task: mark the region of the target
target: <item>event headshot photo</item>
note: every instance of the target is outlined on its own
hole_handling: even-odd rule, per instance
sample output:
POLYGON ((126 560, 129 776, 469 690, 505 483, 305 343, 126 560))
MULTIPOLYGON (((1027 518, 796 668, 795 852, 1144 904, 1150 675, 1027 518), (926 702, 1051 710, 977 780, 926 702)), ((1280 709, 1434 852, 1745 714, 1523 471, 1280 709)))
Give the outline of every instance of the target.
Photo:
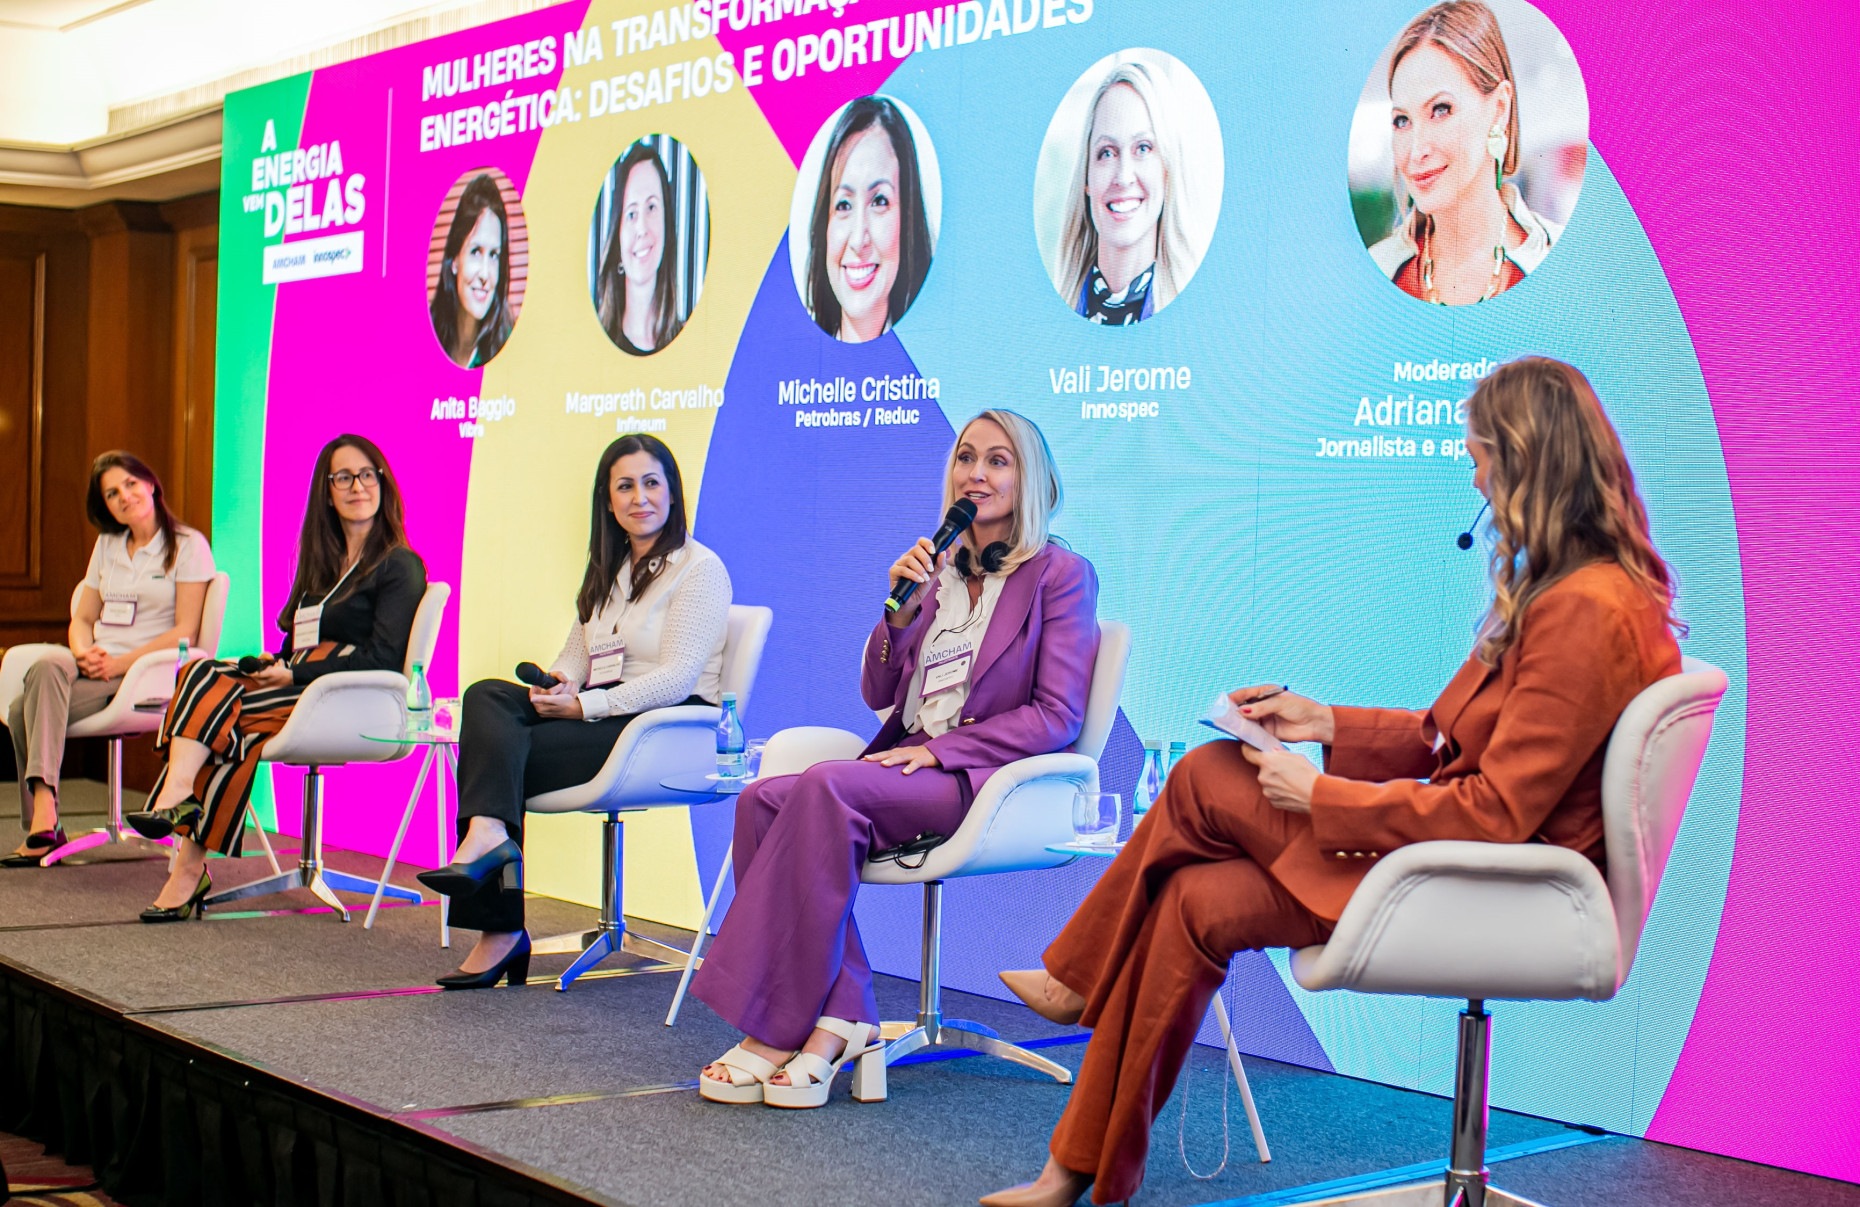
POLYGON ((1041 147, 1034 184, 1034 228, 1043 263, 1062 301, 1079 316, 1101 325, 1128 325, 1147 319, 1171 303, 1186 286, 1207 253, 1219 215, 1224 181, 1224 149, 1218 118, 1204 85, 1181 61, 1161 50, 1127 49, 1093 63, 1067 91, 1054 114, 1041 147))
POLYGON ((811 318, 824 332, 845 343, 863 343, 882 337, 905 314, 921 290, 933 257, 940 223, 941 183, 935 152, 922 121, 910 108, 890 96, 860 96, 834 112, 818 130, 801 164, 791 202, 789 253, 797 291, 811 318))
POLYGON ((1406 294, 1429 303, 1461 305, 1485 301, 1515 286, 1542 264, 1560 238, 1578 199, 1586 166, 1589 112, 1586 88, 1570 45, 1549 19, 1526 0, 1448 0, 1425 10, 1408 22, 1373 65, 1355 111, 1349 136, 1348 173, 1351 207, 1360 234, 1380 272, 1406 294))
POLYGON ((464 173, 447 192, 436 216, 429 246, 427 288, 433 330, 442 350, 458 367, 476 368, 494 359, 509 338, 521 308, 527 273, 527 230, 517 189, 507 175, 495 167, 482 167, 464 173))
POLYGON ((708 196, 705 180, 686 146, 670 136, 652 133, 627 146, 602 180, 589 226, 587 256, 589 290, 595 314, 609 339, 623 351, 639 357, 656 353, 676 338, 696 306, 704 284, 710 243, 708 196))

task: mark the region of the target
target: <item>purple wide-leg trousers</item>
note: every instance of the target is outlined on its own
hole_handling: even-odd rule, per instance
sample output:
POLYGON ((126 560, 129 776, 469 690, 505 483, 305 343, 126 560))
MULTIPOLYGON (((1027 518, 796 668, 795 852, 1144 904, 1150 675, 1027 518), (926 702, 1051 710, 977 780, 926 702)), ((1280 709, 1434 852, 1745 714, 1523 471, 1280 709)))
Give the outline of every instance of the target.
POLYGON ((903 843, 926 831, 952 835, 970 805, 966 776, 926 767, 906 776, 899 769, 859 760, 820 763, 800 774, 751 783, 737 799, 733 857, 737 890, 725 920, 692 985, 692 992, 745 1034, 780 1049, 799 1049, 821 1016, 877 1024, 879 1019, 870 970, 853 916, 853 902, 868 853, 903 843))

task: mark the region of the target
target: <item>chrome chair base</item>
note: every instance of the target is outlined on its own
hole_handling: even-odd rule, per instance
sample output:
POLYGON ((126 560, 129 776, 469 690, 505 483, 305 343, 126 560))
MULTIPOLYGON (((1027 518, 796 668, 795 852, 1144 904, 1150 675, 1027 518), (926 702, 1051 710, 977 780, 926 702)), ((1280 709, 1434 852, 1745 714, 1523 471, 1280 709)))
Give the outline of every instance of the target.
POLYGON ((146 838, 117 824, 108 824, 71 840, 47 853, 40 861, 40 867, 51 867, 73 856, 111 846, 120 846, 134 850, 144 859, 168 858, 172 852, 169 843, 146 838))
POLYGON ((303 820, 300 859, 297 867, 250 883, 230 888, 207 898, 203 906, 214 907, 230 902, 305 888, 336 913, 343 923, 350 921, 350 910, 335 896, 336 890, 371 896, 378 891, 384 896, 418 905, 425 900, 419 892, 395 885, 378 886, 376 881, 325 867, 323 862, 322 818, 323 778, 320 768, 307 767, 303 792, 303 820))
POLYGON ((1029 1050, 1000 1039, 992 1028, 971 1020, 942 1018, 940 1003, 940 933, 943 881, 935 880, 923 882, 924 897, 919 1014, 913 1022, 881 1022, 881 1037, 887 1040, 886 1066, 925 1048, 967 1049, 985 1055, 1007 1060, 1049 1076, 1061 1084, 1072 1084, 1072 1073, 1064 1067, 1029 1050))
POLYGON ((567 970, 557 978, 557 990, 565 993, 576 980, 610 956, 624 953, 649 962, 652 966, 637 969, 642 972, 673 972, 701 966, 702 961, 690 952, 634 933, 627 928, 623 907, 624 861, 624 837, 619 811, 606 813, 603 829, 603 882, 599 921, 594 929, 549 937, 532 944, 532 954, 579 954, 567 970))
MULTIPOLYGON (((1443 1179, 1421 1184, 1307 1202, 1299 1207, 1339 1207, 1362 1204, 1366 1207, 1474 1207, 1473 1200, 1463 1189, 1455 1191, 1455 1197, 1447 1198, 1447 1182, 1443 1179)), ((1494 1187, 1485 1187, 1479 1201, 1481 1207, 1543 1207, 1534 1201, 1519 1197, 1494 1187)))
POLYGON ((1482 1000, 1472 999, 1460 1014, 1450 1155, 1445 1178, 1426 1183, 1312 1201, 1306 1206, 1364 1204, 1373 1207, 1537 1207, 1541 1205, 1488 1185, 1485 1158, 1488 1124, 1490 1017, 1482 1000))
POLYGON ((964 1049, 1013 1062, 1051 1077, 1061 1084, 1070 1084, 1073 1076, 1068 1069, 1036 1053, 1001 1039, 996 1031, 978 1022, 962 1019, 928 1020, 921 1013, 916 1023, 881 1023, 881 1037, 887 1040, 886 1060, 887 1066, 926 1048, 964 1049))

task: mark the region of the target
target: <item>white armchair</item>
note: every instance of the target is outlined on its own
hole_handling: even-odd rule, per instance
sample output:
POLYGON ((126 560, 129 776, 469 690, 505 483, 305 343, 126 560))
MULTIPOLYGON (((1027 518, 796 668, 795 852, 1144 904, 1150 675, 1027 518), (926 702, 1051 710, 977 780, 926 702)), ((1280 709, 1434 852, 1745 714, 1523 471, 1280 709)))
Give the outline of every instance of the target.
POLYGON ((1488 1185, 1484 1166, 1490 1019, 1485 999, 1608 1000, 1626 980, 1709 739, 1716 709, 1727 687, 1726 675, 1715 667, 1687 658, 1684 673, 1656 682, 1630 703, 1617 722, 1606 750, 1602 788, 1608 875, 1573 850, 1542 844, 1434 841, 1398 848, 1373 867, 1351 898, 1329 942, 1293 953, 1294 978, 1307 990, 1349 989, 1366 993, 1443 996, 1468 999, 1460 1020, 1451 1155, 1445 1180, 1333 1202, 1373 1201, 1380 1207, 1480 1207, 1530 1203, 1488 1185))
MULTIPOLYGON (((882 1024, 888 1065, 927 1046, 964 1048, 1016 1062, 1070 1084, 1071 1071, 1029 1050, 1001 1040, 995 1030, 972 1020, 942 1018, 940 995, 940 935, 943 880, 956 877, 1057 867, 1075 858, 1047 848, 1073 841, 1072 804, 1075 792, 1098 790, 1100 757, 1116 716, 1131 642, 1128 625, 1103 620, 1081 734, 1068 751, 1020 760, 996 771, 983 786, 954 834, 929 852, 921 866, 907 869, 892 861, 866 863, 861 879, 864 883, 924 885, 920 1005, 915 1021, 882 1024)), ((819 761, 857 758, 867 742, 849 731, 826 727, 798 727, 777 732, 764 749, 760 777, 798 774, 819 761)))
MULTIPOLYGON (((105 738, 108 743, 108 812, 105 825, 48 852, 40 865, 51 867, 74 855, 108 845, 120 845, 166 857, 167 846, 144 838, 123 826, 122 763, 124 739, 158 731, 162 718, 162 708, 174 694, 179 656, 178 646, 143 654, 128 670, 119 689, 103 710, 69 725, 66 738, 105 738)), ((0 664, 0 717, 4 717, 23 689, 25 670, 45 655, 71 657, 65 646, 36 643, 9 648, 0 664)), ((190 646, 189 660, 213 657, 217 651, 230 585, 229 575, 219 571, 208 584, 200 624, 199 639, 190 646)), ((74 589, 72 604, 74 614, 83 586, 74 589)))
MULTIPOLYGON (((405 734, 405 698, 414 664, 430 666, 451 588, 445 583, 429 583, 414 618, 403 671, 341 671, 317 677, 303 692, 282 729, 265 744, 263 761, 307 768, 303 789, 301 847, 298 866, 251 883, 236 886, 207 898, 208 907, 303 887, 333 909, 344 923, 349 921, 349 909, 335 896, 335 890, 373 895, 377 882, 324 867, 322 827, 325 768, 350 763, 382 763, 402 759, 415 748, 410 744, 379 741, 382 736, 405 734)), ((383 895, 417 904, 424 899, 418 891, 388 884, 383 895)))
MULTIPOLYGON (((692 954, 628 931, 623 908, 624 832, 620 815, 654 808, 689 807, 712 799, 685 794, 682 799, 661 785, 666 776, 707 772, 715 768, 718 706, 679 705, 645 712, 625 727, 599 773, 587 783, 528 798, 524 810, 539 813, 595 812, 606 815, 603 830, 603 881, 599 919, 595 928, 536 941, 532 951, 542 954, 576 954, 576 958, 557 980, 557 989, 565 992, 575 980, 610 955, 622 952, 663 963, 662 972, 683 967, 692 954)), ((732 605, 728 616, 721 689, 735 694, 740 712, 746 712, 774 614, 766 607, 732 605)))

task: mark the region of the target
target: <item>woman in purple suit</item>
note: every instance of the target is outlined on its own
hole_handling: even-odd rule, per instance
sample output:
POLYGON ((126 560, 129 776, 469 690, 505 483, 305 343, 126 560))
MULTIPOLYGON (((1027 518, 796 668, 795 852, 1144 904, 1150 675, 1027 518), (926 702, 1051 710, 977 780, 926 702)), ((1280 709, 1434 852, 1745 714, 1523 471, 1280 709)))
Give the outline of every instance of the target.
POLYGON ((878 623, 866 646, 861 688, 867 706, 891 712, 860 760, 821 762, 802 774, 757 781, 739 797, 735 821, 736 900, 692 987, 695 994, 746 1034, 743 1042, 703 1070, 699 1092, 715 1101, 805 1108, 824 1104, 835 1072, 856 1059, 883 1061, 872 977, 853 917, 853 902, 868 855, 926 834, 952 835, 988 776, 1010 762, 1067 748, 1080 733, 1098 641, 1096 574, 1089 562, 1048 539, 1049 522, 1061 505, 1062 491, 1047 442, 1034 423, 1011 411, 989 409, 966 424, 949 456, 944 505, 967 498, 977 511, 953 558, 921 538, 889 568, 892 585, 907 580, 928 586, 878 623))

